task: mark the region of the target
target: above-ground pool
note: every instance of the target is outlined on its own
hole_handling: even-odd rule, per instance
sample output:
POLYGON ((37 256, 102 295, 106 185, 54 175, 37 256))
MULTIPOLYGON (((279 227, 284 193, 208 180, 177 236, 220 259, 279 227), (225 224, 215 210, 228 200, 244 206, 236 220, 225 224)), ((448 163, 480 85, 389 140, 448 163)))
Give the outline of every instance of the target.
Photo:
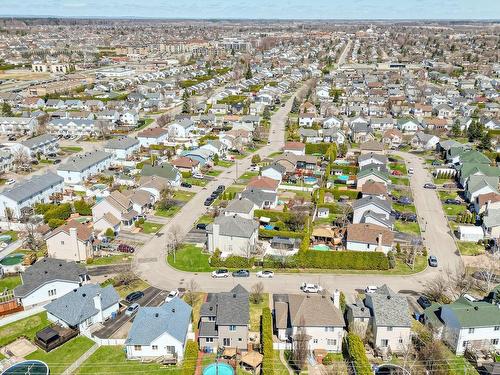
POLYGON ((0 265, 5 266, 14 266, 22 263, 22 262, 24 258, 24 254, 11 254, 13 255, 9 255, 0 260, 0 265))
POLYGON ((311 248, 314 250, 323 251, 329 251, 331 250, 330 247, 324 244, 317 244, 319 245, 315 245, 311 248))
POLYGON ((307 184, 314 184, 319 180, 315 177, 304 177, 304 183, 307 184))
POLYGON ((19 362, 6 369, 1 375, 23 375, 27 374, 34 375, 49 375, 49 369, 47 365, 43 362, 36 360, 29 360, 27 361, 19 362))
POLYGON ((203 375, 233 375, 234 371, 232 367, 226 363, 221 362, 219 363, 215 363, 211 364, 204 369, 203 371, 203 375))

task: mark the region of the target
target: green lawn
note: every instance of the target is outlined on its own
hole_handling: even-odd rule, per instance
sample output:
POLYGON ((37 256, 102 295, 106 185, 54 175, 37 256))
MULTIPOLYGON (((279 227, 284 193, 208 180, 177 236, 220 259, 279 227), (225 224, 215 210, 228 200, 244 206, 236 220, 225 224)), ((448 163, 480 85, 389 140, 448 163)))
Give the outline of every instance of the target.
POLYGON ((246 172, 238 178, 241 180, 249 180, 254 177, 258 176, 260 174, 257 172, 246 172))
POLYGON ((141 291, 146 289, 150 286, 149 285, 148 283, 140 279, 136 279, 129 284, 127 285, 121 285, 115 288, 121 298, 124 298, 129 294, 134 291, 141 291))
POLYGON ((208 181, 204 179, 198 179, 191 177, 187 177, 189 178, 183 178, 183 181, 188 183, 194 186, 199 186, 203 187, 207 185, 208 183, 208 181))
POLYGON ((42 164, 54 164, 54 161, 52 160, 45 159, 41 159, 39 162, 42 164))
POLYGON ((214 220, 214 218, 212 216, 208 215, 202 215, 198 220, 196 223, 197 224, 201 223, 202 224, 209 224, 213 222, 214 220))
POLYGON ((40 313, 20 320, 1 327, 0 328, 0 347, 8 344, 14 341, 19 337, 24 336, 33 339, 36 333, 42 329, 49 325, 49 323, 47 319, 46 312, 40 313))
POLYGON ((395 170, 399 171, 405 175, 407 174, 407 169, 405 164, 403 163, 389 163, 389 165, 388 165, 391 170, 395 170))
POLYGON ((390 179, 391 183, 394 185, 398 185, 409 186, 410 183, 408 178, 405 178, 393 176, 391 174, 390 179))
POLYGON ((269 295, 265 292, 262 297, 263 297, 262 301, 260 303, 256 304, 250 301, 249 303, 250 309, 250 331, 256 332, 260 331, 260 320, 262 313, 262 309, 265 307, 269 306, 269 295))
POLYGON ((448 183, 453 183, 454 181, 453 179, 443 178, 433 178, 434 184, 438 185, 442 185, 448 183))
POLYGON ((424 256, 417 256, 415 259, 415 263, 414 268, 412 271, 411 267, 402 260, 396 258, 396 265, 394 269, 389 270, 391 274, 398 274, 400 275, 416 273, 423 271, 427 266, 427 258, 424 256))
POLYGON ((418 223, 416 222, 405 222, 398 220, 396 220, 394 226, 394 230, 412 235, 416 235, 416 236, 420 235, 420 228, 418 223))
POLYGON ((145 221, 141 226, 142 229, 145 234, 153 234, 159 231, 163 226, 163 224, 153 223, 145 221))
POLYGON ((464 205, 457 205, 447 204, 443 204, 443 210, 446 215, 454 216, 466 211, 467 209, 468 208, 464 205))
POLYGON ((193 245, 189 244, 185 244, 176 254, 176 258, 174 263, 174 258, 173 254, 168 255, 167 260, 169 264, 175 268, 183 271, 200 272, 208 272, 212 271, 212 267, 209 264, 209 254, 202 253, 202 249, 193 245))
POLYGON ((54 375, 60 374, 95 344, 93 341, 84 336, 80 336, 73 339, 48 353, 40 349, 36 350, 25 358, 29 360, 39 360, 45 362, 50 368, 50 373, 54 375))
POLYGON ((223 171, 219 170, 218 170, 213 169, 211 170, 207 173, 206 174, 206 175, 216 177, 220 175, 223 171))
POLYGON ((416 213, 416 209, 414 205, 403 205, 396 203, 393 204, 393 209, 400 212, 407 212, 416 213))
POLYGON ((480 245, 474 242, 457 241, 457 245, 461 255, 469 256, 473 256, 482 254, 486 251, 483 245, 480 245))
POLYGON ((180 369, 176 367, 170 367, 166 368, 160 364, 156 363, 142 363, 139 361, 130 361, 126 359, 126 354, 123 346, 102 346, 97 349, 97 351, 88 358, 78 369, 74 374, 77 375, 92 375, 97 373, 104 374, 146 374, 167 373, 172 375, 181 373, 180 369))
POLYGON ((279 350, 274 350, 274 373, 277 375, 289 375, 288 368, 280 361, 279 350))
POLYGON ((175 216, 180 210, 183 207, 175 205, 177 206, 172 207, 167 210, 162 209, 158 209, 154 212, 156 216, 167 217, 167 218, 175 216))
POLYGON ((226 168, 231 167, 234 163, 234 162, 223 160, 219 160, 217 164, 215 165, 226 168))
POLYGON ((183 202, 187 202, 194 197, 195 193, 188 191, 182 190, 178 190, 174 193, 173 198, 173 199, 178 200, 183 202))
POLYGON ((2 293, 5 289, 10 290, 14 289, 17 286, 21 284, 21 280, 20 276, 9 276, 1 279, 0 280, 0 293, 2 293))
POLYGON ((61 150, 67 152, 74 153, 78 152, 83 151, 83 148, 78 146, 67 146, 65 147, 60 147, 61 150))
POLYGON ((447 199, 454 199, 458 198, 458 193, 454 191, 438 191, 439 198, 443 201, 447 199))
POLYGON ((114 264, 125 263, 130 263, 132 259, 133 258, 123 254, 121 255, 117 255, 107 256, 96 258, 95 257, 92 261, 88 263, 89 265, 98 266, 114 264))

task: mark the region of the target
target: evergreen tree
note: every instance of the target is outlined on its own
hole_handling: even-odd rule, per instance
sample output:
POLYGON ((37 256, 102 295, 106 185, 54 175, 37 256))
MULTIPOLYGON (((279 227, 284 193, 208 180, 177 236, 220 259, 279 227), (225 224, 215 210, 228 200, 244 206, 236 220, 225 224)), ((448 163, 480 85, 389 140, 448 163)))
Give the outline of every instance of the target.
POLYGON ((13 117, 14 115, 12 111, 12 109, 8 102, 4 102, 2 106, 2 114, 7 117, 13 117))
POLYGON ((485 150, 490 150, 492 146, 491 141, 491 136, 489 132, 485 132, 482 136, 480 140, 479 148, 485 150))
POLYGON ((271 116, 271 114, 268 106, 267 105, 264 109, 263 114, 263 118, 266 120, 270 120, 271 116))
POLYGON ((291 112, 292 113, 298 113, 300 108, 300 104, 297 98, 295 96, 292 103, 291 112))
POLYGON ((251 79, 253 77, 252 72, 249 64, 247 70, 245 74, 245 79, 251 79))
POLYGON ((185 90, 182 98, 183 100, 182 113, 190 113, 189 95, 189 93, 185 90))
POLYGON ((459 137, 461 135, 461 131, 459 122, 457 119, 453 124, 452 129, 451 127, 451 132, 454 137, 459 137))

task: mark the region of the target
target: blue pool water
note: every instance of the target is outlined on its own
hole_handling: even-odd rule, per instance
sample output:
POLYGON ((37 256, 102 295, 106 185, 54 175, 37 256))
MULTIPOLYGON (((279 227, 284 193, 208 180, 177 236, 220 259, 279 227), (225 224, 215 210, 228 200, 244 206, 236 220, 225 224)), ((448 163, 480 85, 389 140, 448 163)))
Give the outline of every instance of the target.
POLYGON ((341 175, 337 176, 337 180, 338 179, 342 181, 348 181, 349 177, 348 175, 341 175))
POLYGON ((315 177, 304 177, 304 183, 309 184, 313 184, 317 182, 319 180, 315 177))
POLYGON ((273 230, 274 228, 274 226, 272 225, 266 225, 263 227, 267 230, 273 230))
POLYGON ((234 372, 233 368, 229 365, 225 363, 213 363, 206 367, 203 371, 203 375, 232 375, 235 373, 234 372))
POLYGON ((321 251, 329 251, 331 250, 329 246, 322 244, 317 244, 319 245, 315 245, 311 248, 314 250, 321 251))

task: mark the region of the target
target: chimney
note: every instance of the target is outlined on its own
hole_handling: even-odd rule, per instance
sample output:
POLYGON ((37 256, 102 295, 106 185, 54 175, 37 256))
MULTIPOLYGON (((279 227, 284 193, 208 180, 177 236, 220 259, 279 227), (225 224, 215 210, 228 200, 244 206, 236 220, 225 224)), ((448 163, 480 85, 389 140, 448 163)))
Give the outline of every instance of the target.
POLYGON ((95 308, 98 310, 98 314, 99 322, 104 322, 103 313, 101 294, 99 291, 93 298, 95 308))
POLYGON ((336 308, 340 310, 340 291, 337 289, 336 289, 333 294, 333 303, 336 308))
POLYGON ((72 227, 73 228, 69 228, 69 234, 72 239, 76 239, 77 237, 77 229, 72 227))

